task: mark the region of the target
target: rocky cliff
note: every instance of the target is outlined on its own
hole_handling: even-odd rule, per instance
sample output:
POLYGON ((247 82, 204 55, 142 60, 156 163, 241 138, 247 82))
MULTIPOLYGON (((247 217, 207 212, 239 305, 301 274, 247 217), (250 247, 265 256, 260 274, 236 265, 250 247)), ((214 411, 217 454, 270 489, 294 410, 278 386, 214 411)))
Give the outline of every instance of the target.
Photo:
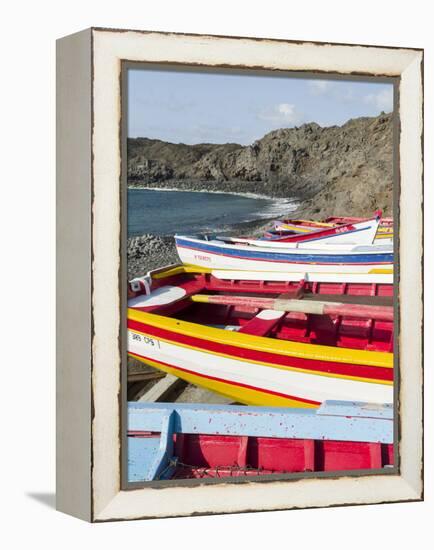
POLYGON ((257 193, 278 197, 298 198, 301 202, 297 214, 319 218, 332 214, 368 215, 378 208, 383 209, 385 215, 390 215, 392 210, 392 125, 392 114, 382 114, 377 117, 367 117, 350 120, 342 126, 322 127, 315 123, 305 124, 297 128, 275 130, 248 146, 233 144, 201 144, 195 145, 175 144, 144 138, 128 139, 128 184, 134 186, 169 187, 257 193))

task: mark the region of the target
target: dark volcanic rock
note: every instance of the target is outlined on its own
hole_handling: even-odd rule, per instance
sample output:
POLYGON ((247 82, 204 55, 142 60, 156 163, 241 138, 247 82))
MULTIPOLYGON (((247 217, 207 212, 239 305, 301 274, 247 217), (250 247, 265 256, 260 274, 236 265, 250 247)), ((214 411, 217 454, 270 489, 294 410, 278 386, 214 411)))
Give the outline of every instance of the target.
POLYGON ((135 277, 145 275, 147 271, 175 263, 179 263, 179 259, 176 250, 174 237, 158 236, 150 234, 146 234, 141 236, 128 238, 127 247, 128 269, 128 279, 130 280, 135 277))
POLYGON ((391 215, 392 206, 392 114, 383 114, 377 117, 352 119, 342 126, 322 127, 315 123, 305 124, 298 128, 282 129, 271 132, 249 146, 234 144, 202 144, 194 145, 176 144, 143 138, 129 138, 128 143, 128 185, 222 191, 251 192, 278 197, 299 198, 302 202, 298 213, 319 218, 330 214, 369 215, 378 207, 383 209, 385 215, 391 215))

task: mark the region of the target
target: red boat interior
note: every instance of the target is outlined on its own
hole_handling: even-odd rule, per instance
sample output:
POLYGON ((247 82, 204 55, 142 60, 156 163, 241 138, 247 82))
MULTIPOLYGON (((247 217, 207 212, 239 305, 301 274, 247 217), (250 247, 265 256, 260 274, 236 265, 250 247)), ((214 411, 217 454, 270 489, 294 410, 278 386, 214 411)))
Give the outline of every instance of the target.
MULTIPOLYGON (((314 472, 381 468, 393 465, 393 444, 388 444, 345 441, 273 438, 249 436, 233 436, 194 434, 174 434, 174 455, 178 460, 175 470, 171 475, 171 479, 194 478, 211 478, 266 475, 279 473, 314 472)), ((130 432, 128 437, 159 437, 159 434, 144 432, 130 432)))
MULTIPOLYGON (((182 273, 176 275, 152 280, 152 290, 165 286, 173 286, 184 289, 185 293, 182 298, 166 304, 134 308, 139 310, 172 317, 182 320, 250 334, 283 340, 352 348, 389 352, 393 351, 393 322, 368 318, 356 318, 348 316, 315 315, 295 312, 283 313, 281 317, 266 320, 257 317, 261 310, 248 304, 248 298, 259 297, 333 301, 356 304, 384 306, 393 307, 393 285, 387 284, 288 282, 232 280, 223 280, 206 273, 182 273), (191 295, 198 294, 246 296, 246 305, 227 305, 191 302, 191 295)), ((144 287, 141 292, 130 293, 129 297, 145 294, 144 287)))

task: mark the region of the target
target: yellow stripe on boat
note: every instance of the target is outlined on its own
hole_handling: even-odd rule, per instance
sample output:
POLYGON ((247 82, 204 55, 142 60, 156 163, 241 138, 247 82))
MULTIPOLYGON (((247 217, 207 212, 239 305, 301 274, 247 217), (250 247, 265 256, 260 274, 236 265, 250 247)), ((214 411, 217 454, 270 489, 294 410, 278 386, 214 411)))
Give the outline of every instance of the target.
POLYGON ((367 273, 372 274, 392 274, 392 276, 394 272, 393 269, 385 269, 375 268, 373 269, 372 269, 367 273))
POLYGON ((297 225, 286 224, 282 224, 278 226, 278 229, 282 228, 282 229, 290 231, 294 231, 298 233, 310 233, 314 232, 316 228, 299 226, 297 225))
POLYGON ((195 273, 199 272, 204 273, 209 273, 213 272, 211 268, 204 268, 196 266, 190 265, 179 265, 174 267, 164 268, 161 271, 159 270, 152 272, 152 279, 159 279, 184 273, 195 273))
MULTIPOLYGON (((337 225, 329 222, 322 222, 311 220, 307 220, 301 219, 299 220, 295 220, 286 224, 283 221, 283 225, 293 226, 296 225, 299 227, 298 224, 309 224, 313 223, 317 226, 322 227, 334 227, 337 225)), ((310 227, 310 230, 312 230, 312 227, 310 227)))
POLYGON ((393 233, 389 233, 381 232, 376 234, 375 240, 388 239, 392 239, 393 237, 393 233))
POLYGON ((336 362, 389 368, 393 368, 393 353, 360 350, 278 340, 236 332, 233 332, 167 317, 128 308, 128 318, 134 321, 188 336, 200 338, 223 344, 281 355, 288 355, 300 358, 324 361, 336 362))

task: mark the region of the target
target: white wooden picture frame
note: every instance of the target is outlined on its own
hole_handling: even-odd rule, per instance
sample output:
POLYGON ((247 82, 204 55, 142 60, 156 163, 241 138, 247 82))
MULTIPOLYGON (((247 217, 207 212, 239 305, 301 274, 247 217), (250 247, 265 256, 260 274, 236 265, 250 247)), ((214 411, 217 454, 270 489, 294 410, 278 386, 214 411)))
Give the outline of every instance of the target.
POLYGON ((92 28, 58 40, 57 48, 57 186, 57 279, 57 506, 59 510, 92 522, 188 515, 421 500, 423 496, 423 361, 422 353, 423 285, 422 261, 423 251, 423 50, 412 49, 163 33, 92 28), (128 489, 124 486, 122 472, 122 388, 121 384, 123 283, 121 213, 121 67, 123 62, 167 63, 193 66, 247 68, 275 71, 313 72, 325 74, 396 77, 399 89, 399 188, 395 189, 399 234, 396 245, 399 256, 397 337, 399 346, 399 381, 397 439, 399 466, 392 474, 356 476, 295 478, 281 481, 205 484, 128 489))

